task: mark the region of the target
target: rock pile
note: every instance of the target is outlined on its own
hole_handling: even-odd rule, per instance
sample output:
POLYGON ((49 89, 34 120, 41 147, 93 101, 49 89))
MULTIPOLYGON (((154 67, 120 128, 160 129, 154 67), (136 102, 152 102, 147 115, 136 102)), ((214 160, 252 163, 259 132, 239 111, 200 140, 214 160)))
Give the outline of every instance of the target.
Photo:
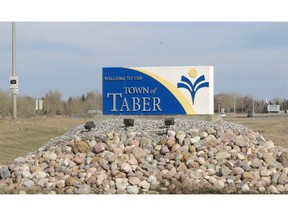
POLYGON ((288 162, 287 149, 276 146, 272 141, 266 141, 262 135, 243 126, 222 121, 215 122, 184 120, 175 120, 175 124, 167 130, 163 127, 163 121, 157 120, 135 120, 135 127, 124 127, 122 119, 112 119, 95 122, 96 127, 84 132, 83 124, 77 127, 63 135, 52 140, 47 144, 24 157, 19 157, 9 166, 0 166, 0 187, 4 193, 44 193, 87 194, 92 193, 109 194, 178 193, 288 193, 288 162))

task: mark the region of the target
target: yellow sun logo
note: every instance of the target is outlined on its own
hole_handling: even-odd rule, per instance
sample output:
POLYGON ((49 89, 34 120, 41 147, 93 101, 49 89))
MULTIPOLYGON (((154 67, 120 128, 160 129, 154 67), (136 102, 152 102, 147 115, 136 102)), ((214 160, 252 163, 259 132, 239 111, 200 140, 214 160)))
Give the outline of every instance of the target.
POLYGON ((197 70, 195 68, 191 68, 189 71, 189 75, 191 78, 195 78, 197 75, 197 70))

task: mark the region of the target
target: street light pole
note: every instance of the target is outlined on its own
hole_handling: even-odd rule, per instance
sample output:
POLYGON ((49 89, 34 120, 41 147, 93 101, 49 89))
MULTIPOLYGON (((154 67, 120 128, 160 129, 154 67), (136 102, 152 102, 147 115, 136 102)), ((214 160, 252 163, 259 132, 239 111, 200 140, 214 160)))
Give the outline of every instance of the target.
MULTIPOLYGON (((12 77, 16 77, 16 34, 15 36, 16 25, 13 21, 12 24, 12 77)), ((16 121, 17 117, 17 111, 16 96, 16 92, 12 92, 12 120, 15 121, 16 121)))

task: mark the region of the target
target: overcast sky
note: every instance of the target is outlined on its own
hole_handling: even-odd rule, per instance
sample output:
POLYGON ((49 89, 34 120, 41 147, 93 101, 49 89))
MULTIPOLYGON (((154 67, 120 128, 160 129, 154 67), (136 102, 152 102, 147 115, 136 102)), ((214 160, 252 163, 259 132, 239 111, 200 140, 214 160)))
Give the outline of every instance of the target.
MULTIPOLYGON (((63 94, 63 100, 71 96, 78 96, 91 90, 102 91, 101 80, 102 67, 109 66, 134 67, 149 66, 214 66, 215 82, 215 93, 231 93, 235 92, 244 95, 253 95, 259 99, 272 98, 278 96, 288 98, 288 22, 282 22, 16 22, 16 42, 17 74, 19 78, 19 91, 21 95, 29 95, 42 98, 48 90, 60 90, 63 94)), ((9 79, 12 69, 12 22, 0 22, 0 89, 9 90, 9 79)))

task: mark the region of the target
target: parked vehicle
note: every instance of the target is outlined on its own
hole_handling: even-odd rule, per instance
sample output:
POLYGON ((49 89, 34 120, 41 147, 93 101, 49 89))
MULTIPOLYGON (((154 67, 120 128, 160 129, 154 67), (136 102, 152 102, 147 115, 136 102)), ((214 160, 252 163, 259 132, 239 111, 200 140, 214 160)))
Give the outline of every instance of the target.
POLYGON ((226 114, 224 113, 220 113, 220 116, 224 118, 226 118, 226 114))
POLYGON ((247 115, 247 117, 254 117, 253 113, 250 111, 249 111, 247 115))

